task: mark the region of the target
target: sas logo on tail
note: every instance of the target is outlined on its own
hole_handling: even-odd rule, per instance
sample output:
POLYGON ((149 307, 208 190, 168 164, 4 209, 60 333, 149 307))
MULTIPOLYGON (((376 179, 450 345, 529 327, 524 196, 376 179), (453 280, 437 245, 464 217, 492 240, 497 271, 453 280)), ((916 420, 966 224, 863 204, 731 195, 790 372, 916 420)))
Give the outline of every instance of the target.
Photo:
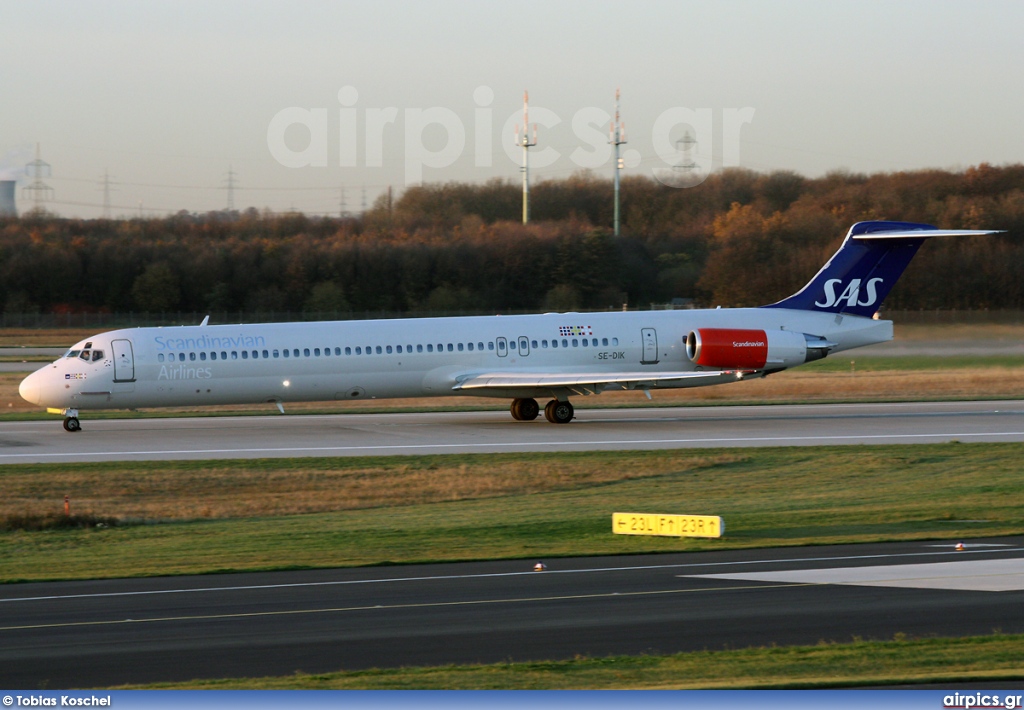
POLYGON ((845 300, 847 307, 864 306, 874 306, 877 300, 876 284, 883 282, 883 278, 873 278, 868 280, 864 287, 865 295, 865 300, 859 300, 861 292, 861 279, 853 279, 837 297, 836 293, 837 287, 842 284, 842 279, 830 279, 824 283, 825 302, 814 302, 816 306, 823 308, 830 308, 845 300))

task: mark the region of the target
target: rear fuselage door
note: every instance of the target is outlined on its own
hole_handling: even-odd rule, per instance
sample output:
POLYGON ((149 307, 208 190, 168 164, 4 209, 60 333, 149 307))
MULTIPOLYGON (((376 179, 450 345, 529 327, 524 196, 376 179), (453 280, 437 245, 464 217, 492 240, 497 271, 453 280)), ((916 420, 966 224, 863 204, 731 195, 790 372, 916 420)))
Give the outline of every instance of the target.
POLYGON ((124 339, 113 340, 111 344, 114 362, 114 382, 135 382, 133 349, 131 341, 124 339))
POLYGON ((507 341, 505 337, 499 337, 496 339, 497 345, 497 355, 500 357, 505 357, 507 354, 507 341))
POLYGON ((658 350, 656 330, 653 328, 643 328, 641 332, 642 338, 642 355, 641 364, 657 364, 658 360, 658 350))
POLYGON ((530 346, 529 339, 525 336, 521 336, 518 338, 519 344, 519 353, 521 357, 528 356, 530 351, 530 346))

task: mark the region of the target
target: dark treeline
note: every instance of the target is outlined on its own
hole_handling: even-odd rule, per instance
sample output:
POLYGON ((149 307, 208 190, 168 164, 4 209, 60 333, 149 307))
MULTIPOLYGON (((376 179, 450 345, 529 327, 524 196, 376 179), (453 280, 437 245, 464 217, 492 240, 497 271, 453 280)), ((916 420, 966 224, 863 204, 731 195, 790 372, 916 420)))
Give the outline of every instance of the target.
POLYGON ((180 214, 162 219, 81 220, 34 216, 0 219, 0 301, 8 313, 87 311, 305 311, 486 311, 636 307, 688 297, 703 305, 758 305, 782 298, 805 284, 837 247, 850 224, 868 218, 928 222, 946 228, 987 228, 1008 230, 997 237, 939 240, 927 243, 885 305, 901 309, 1024 309, 1024 165, 993 167, 985 164, 959 172, 935 170, 869 175, 836 172, 814 180, 788 172, 722 171, 692 189, 674 189, 645 178, 627 178, 622 185, 622 238, 611 235, 611 182, 586 174, 532 186, 530 226, 519 224, 521 187, 508 182, 434 184, 409 188, 392 205, 382 198, 361 219, 312 218, 299 214, 271 215, 250 209, 240 213, 180 214))

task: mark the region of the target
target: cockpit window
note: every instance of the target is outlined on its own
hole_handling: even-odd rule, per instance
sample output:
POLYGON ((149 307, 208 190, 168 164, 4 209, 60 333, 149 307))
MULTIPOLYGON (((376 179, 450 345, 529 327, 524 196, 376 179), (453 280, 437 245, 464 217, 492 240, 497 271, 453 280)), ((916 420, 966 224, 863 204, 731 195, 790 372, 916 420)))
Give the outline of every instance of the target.
POLYGON ((105 353, 101 350, 94 350, 92 354, 92 361, 95 362, 103 359, 105 353))
POLYGON ((81 351, 79 350, 69 350, 65 355, 65 357, 70 358, 74 358, 78 357, 81 351))
POLYGON ((91 356, 91 351, 89 350, 83 350, 80 355, 80 359, 82 359, 87 362, 90 360, 91 356))

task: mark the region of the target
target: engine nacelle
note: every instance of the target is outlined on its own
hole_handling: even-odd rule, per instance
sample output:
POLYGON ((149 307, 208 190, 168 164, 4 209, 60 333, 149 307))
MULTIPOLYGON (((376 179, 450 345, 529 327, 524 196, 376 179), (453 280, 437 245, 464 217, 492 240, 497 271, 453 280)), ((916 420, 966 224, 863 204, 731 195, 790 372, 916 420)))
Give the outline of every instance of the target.
POLYGON ((689 359, 698 366, 726 369, 749 370, 771 370, 791 367, 823 358, 836 345, 818 336, 782 330, 769 330, 702 328, 690 332, 686 338, 686 352, 689 359))

